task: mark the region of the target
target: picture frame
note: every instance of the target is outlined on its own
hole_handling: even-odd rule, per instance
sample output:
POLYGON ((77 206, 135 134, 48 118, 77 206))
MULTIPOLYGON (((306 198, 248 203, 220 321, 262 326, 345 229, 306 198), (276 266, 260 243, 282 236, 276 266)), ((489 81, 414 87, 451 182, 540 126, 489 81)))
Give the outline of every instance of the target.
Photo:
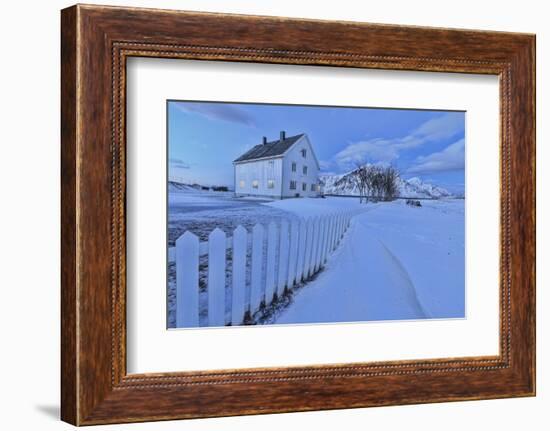
POLYGON ((61 12, 61 315, 61 419, 75 425, 84 425, 361 407, 529 396, 535 396, 535 35, 526 34, 400 26, 86 5, 76 5, 61 12), (499 354, 495 356, 448 357, 435 359, 258 368, 127 374, 126 196, 127 60, 134 57, 318 66, 496 75, 500 79, 500 219, 494 221, 500 225, 499 354))

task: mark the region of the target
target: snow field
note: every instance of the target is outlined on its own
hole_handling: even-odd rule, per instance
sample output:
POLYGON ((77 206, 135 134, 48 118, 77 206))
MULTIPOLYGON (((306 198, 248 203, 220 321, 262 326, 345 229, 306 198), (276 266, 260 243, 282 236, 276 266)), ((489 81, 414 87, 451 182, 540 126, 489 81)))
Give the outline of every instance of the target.
MULTIPOLYGON (((463 318, 465 314, 464 200, 449 200, 423 201, 420 208, 407 206, 404 201, 399 201, 362 204, 369 210, 356 216, 339 252, 331 257, 324 272, 310 285, 295 296, 293 305, 285 310, 275 323, 346 322, 352 321, 389 320, 435 318, 463 318)), ((359 205, 358 200, 346 198, 329 198, 326 206, 311 200, 302 204, 293 200, 268 204, 294 212, 305 211, 313 213, 317 205, 322 212, 329 207, 359 205)))
MULTIPOLYGON (((215 227, 221 227, 229 237, 238 225, 242 225, 249 231, 257 223, 288 221, 358 208, 363 212, 355 216, 339 248, 329 259, 323 271, 299 288, 281 305, 270 311, 269 318, 255 321, 259 323, 289 324, 437 318, 463 318, 465 314, 464 200, 453 199, 422 201, 422 208, 409 207, 402 201, 359 204, 358 199, 341 197, 288 199, 279 201, 233 199, 230 193, 169 193, 169 242, 173 241, 186 230, 193 231, 203 242, 215 227)), ((168 290, 169 326, 175 326, 175 297, 173 265, 170 265, 168 290)), ((207 262, 201 257, 201 313, 201 320, 205 323, 207 310, 206 277, 207 262)), ((226 306, 230 313, 231 283, 231 253, 228 249, 226 281, 226 306)))

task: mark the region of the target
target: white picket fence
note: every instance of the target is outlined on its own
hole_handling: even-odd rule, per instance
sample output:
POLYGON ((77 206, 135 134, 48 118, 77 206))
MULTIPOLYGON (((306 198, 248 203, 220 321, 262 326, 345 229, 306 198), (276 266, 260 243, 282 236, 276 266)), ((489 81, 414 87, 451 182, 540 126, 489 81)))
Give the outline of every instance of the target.
POLYGON ((197 236, 187 231, 177 239, 176 246, 169 249, 169 262, 176 262, 176 327, 199 327, 199 258, 208 254, 207 296, 208 326, 240 325, 248 311, 252 316, 263 304, 268 305, 277 297, 281 296, 286 289, 291 289, 322 269, 330 253, 336 249, 349 226, 352 216, 363 210, 354 210, 320 216, 293 222, 282 221, 278 226, 273 221, 266 228, 261 224, 256 224, 250 233, 240 225, 233 231, 233 236, 229 237, 219 228, 214 229, 206 242, 200 242, 197 236), (230 317, 226 318, 226 253, 227 249, 232 249, 231 288, 232 293, 230 317), (250 280, 247 287, 247 254, 251 256, 250 280), (267 239, 267 248, 263 243, 267 239))

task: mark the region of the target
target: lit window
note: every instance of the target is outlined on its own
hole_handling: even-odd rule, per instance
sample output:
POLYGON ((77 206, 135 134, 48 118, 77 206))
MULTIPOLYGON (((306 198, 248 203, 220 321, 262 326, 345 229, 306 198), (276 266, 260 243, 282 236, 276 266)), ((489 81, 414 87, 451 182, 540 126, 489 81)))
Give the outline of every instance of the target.
POLYGON ((307 183, 302 183, 302 189, 303 191, 307 191, 307 183))
POLYGON ((301 152, 302 157, 305 158, 306 158, 307 154, 307 150, 306 149, 302 149, 301 152))
POLYGON ((259 181, 257 180, 253 180, 252 183, 252 187, 256 189, 259 187, 259 181))
POLYGON ((245 182, 244 180, 240 180, 239 182, 239 186, 240 188, 244 188, 245 186, 245 182))
POLYGON ((296 167, 296 162, 292 162, 292 172, 296 172, 296 171, 297 165, 296 167))
POLYGON ((306 175, 307 175, 308 168, 307 166, 303 166, 303 174, 306 175))
POLYGON ((268 180, 267 182, 267 186, 269 189, 273 189, 275 184, 274 180, 268 180))
POLYGON ((296 181, 292 180, 290 182, 290 189, 292 190, 296 190, 296 181))

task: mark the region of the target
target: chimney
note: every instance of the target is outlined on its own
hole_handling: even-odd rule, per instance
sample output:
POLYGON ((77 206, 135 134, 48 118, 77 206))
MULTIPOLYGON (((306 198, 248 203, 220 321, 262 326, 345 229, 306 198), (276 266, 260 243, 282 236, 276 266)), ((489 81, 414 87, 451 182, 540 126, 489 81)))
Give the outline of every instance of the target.
POLYGON ((286 140, 285 139, 285 131, 283 130, 281 131, 280 132, 280 141, 286 140))
POLYGON ((264 135, 262 139, 262 144, 265 145, 267 144, 267 139, 264 135))

